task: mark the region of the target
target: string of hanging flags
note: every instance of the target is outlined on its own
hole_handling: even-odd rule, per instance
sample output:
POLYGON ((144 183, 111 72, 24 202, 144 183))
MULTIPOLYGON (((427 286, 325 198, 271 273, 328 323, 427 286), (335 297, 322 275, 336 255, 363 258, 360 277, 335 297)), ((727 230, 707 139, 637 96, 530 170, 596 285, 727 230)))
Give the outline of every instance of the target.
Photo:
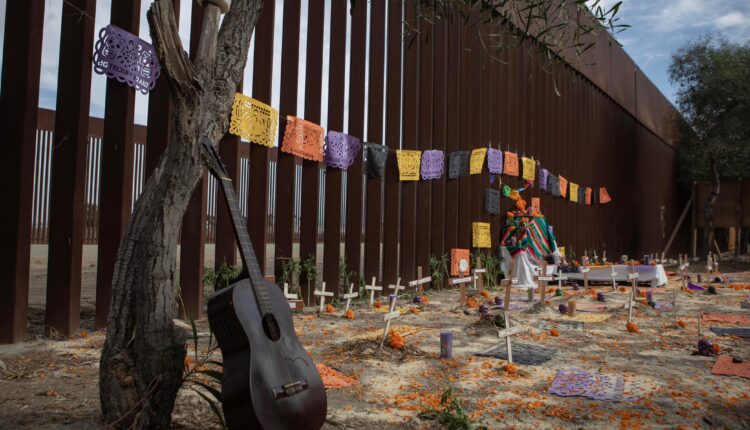
MULTIPOLYGON (((483 173, 486 165, 490 175, 490 183, 494 182, 496 175, 514 176, 524 180, 524 186, 515 189, 504 184, 499 191, 486 193, 486 210, 490 213, 499 213, 499 199, 501 195, 516 202, 524 191, 538 183, 539 189, 557 197, 561 197, 579 205, 606 204, 612 200, 605 187, 600 187, 597 194, 592 188, 579 185, 542 167, 538 160, 494 148, 477 148, 470 151, 455 151, 446 155, 442 150, 395 150, 400 181, 436 180, 445 174, 447 163, 447 178, 452 179, 483 173)), ((383 145, 362 141, 355 137, 339 131, 325 131, 321 126, 295 116, 281 117, 277 110, 245 95, 237 92, 231 115, 229 132, 250 142, 271 147, 281 120, 285 123, 280 150, 309 160, 324 161, 328 167, 347 170, 362 151, 367 172, 370 177, 384 177, 389 148, 383 145)))

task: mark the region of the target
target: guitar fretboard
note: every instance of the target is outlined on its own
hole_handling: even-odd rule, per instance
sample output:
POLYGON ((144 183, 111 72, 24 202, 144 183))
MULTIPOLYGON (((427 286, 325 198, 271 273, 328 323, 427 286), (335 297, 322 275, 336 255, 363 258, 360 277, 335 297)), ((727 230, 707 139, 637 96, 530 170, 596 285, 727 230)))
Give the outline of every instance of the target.
POLYGON ((236 239, 240 250, 241 258, 243 265, 249 276, 259 302, 262 308, 269 303, 267 301, 268 296, 264 286, 262 274, 253 248, 247 230, 244 220, 240 212, 233 183, 230 178, 223 176, 218 179, 221 184, 231 216, 236 239))

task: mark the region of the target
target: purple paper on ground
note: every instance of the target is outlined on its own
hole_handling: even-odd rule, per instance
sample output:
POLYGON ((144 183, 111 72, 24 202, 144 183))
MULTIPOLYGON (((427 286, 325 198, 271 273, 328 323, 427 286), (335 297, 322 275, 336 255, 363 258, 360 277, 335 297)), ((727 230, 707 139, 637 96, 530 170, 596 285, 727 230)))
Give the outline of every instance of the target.
POLYGON ((655 309, 659 310, 663 310, 670 309, 674 307, 674 304, 670 302, 656 302, 655 305, 655 309))
POLYGON ((95 72, 117 80, 128 85, 145 94, 153 89, 160 74, 160 66, 157 55, 152 45, 132 34, 114 25, 108 25, 100 30, 99 39, 96 43, 93 60, 95 72))
POLYGON ((440 150, 425 150, 422 155, 421 163, 420 167, 422 179, 438 179, 443 175, 444 167, 444 153, 440 150))
POLYGON ((493 174, 502 174, 503 170, 503 151, 496 149, 492 148, 488 148, 487 156, 487 160, 488 168, 489 172, 493 174))
POLYGON ((329 131, 326 137, 325 154, 325 161, 327 166, 346 170, 353 164, 356 157, 359 153, 361 148, 361 143, 359 139, 353 136, 343 133, 335 131, 329 131))
POLYGON ((625 388, 625 383, 623 377, 607 375, 574 368, 559 370, 547 393, 565 397, 576 396, 585 397, 596 400, 607 401, 633 401, 639 398, 636 396, 628 396, 624 394, 625 388))
POLYGON ((690 283, 688 283, 688 289, 692 290, 701 291, 706 289, 702 286, 696 284, 690 283))

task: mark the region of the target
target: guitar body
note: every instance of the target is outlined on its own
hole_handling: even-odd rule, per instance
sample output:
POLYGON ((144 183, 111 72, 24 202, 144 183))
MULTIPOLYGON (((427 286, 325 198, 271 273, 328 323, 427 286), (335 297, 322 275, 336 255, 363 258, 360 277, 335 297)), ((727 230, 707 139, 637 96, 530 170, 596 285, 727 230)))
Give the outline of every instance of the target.
POLYGON ((250 279, 243 279, 216 293, 208 302, 208 314, 210 326, 216 337, 224 358, 224 376, 222 390, 222 402, 227 424, 230 429, 280 429, 317 430, 323 426, 327 411, 327 402, 324 387, 316 366, 296 337, 288 303, 280 289, 266 280, 259 281, 266 284, 261 290, 256 285, 256 290, 269 297, 256 298, 250 279), (264 317, 257 302, 263 299, 270 310, 264 317))

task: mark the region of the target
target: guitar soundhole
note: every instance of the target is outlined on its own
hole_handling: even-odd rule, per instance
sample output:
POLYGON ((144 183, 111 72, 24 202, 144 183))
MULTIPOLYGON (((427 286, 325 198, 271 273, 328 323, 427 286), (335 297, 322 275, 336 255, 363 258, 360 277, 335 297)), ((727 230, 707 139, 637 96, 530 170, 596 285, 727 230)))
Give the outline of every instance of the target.
POLYGON ((273 314, 264 314, 262 321, 263 330, 266 335, 270 340, 275 342, 279 340, 281 336, 280 329, 277 321, 273 314))

